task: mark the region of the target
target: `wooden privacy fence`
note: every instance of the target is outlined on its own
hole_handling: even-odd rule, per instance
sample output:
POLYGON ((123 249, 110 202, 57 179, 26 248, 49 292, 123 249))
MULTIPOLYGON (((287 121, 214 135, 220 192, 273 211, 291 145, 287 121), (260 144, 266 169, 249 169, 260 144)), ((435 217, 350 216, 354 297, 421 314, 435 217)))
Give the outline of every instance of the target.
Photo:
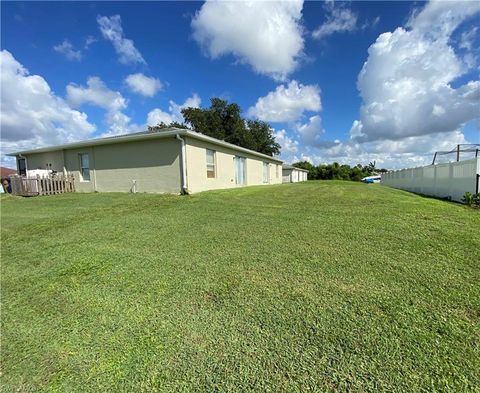
POLYGON ((56 175, 45 177, 38 175, 36 177, 10 176, 12 194, 16 195, 25 196, 50 195, 75 192, 74 175, 56 175))

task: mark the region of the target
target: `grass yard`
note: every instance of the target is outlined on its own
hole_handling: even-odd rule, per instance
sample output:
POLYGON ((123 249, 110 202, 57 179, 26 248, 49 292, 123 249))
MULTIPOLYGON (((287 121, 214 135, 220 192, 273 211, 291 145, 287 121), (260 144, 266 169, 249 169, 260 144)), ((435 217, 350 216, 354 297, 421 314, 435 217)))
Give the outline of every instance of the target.
POLYGON ((1 197, 2 391, 117 392, 335 391, 444 392, 480 391, 480 212, 461 205, 423 197, 377 185, 326 181, 209 192, 186 197, 139 194, 75 194, 30 198, 1 197))

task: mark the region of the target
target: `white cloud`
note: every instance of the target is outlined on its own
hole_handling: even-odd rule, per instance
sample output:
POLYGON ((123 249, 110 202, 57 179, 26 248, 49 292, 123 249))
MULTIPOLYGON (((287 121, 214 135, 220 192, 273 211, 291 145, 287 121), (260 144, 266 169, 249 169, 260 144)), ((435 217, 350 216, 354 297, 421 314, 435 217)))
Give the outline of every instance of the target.
MULTIPOLYGON (((457 144, 468 143, 462 132, 457 130, 451 132, 431 134, 422 136, 415 136, 404 138, 400 140, 383 140, 360 143, 354 141, 342 142, 337 140, 333 142, 327 141, 318 144, 314 147, 298 145, 298 152, 282 151, 281 158, 289 162, 307 160, 316 165, 321 164, 337 162, 341 164, 355 165, 359 163, 365 165, 375 160, 378 168, 394 169, 419 166, 431 164, 435 151, 449 151, 457 144)), ((453 155, 449 159, 456 159, 453 155)))
POLYGON ((459 47, 468 51, 472 50, 474 45, 474 41, 476 37, 478 29, 478 27, 474 26, 476 27, 473 27, 469 30, 462 33, 460 42, 459 47))
POLYGON ((63 99, 55 95, 44 78, 38 75, 31 75, 13 56, 10 52, 3 49, 0 53, 1 85, 1 106, 0 119, 2 154, 2 162, 13 162, 4 157, 4 153, 31 148, 70 142, 88 137, 95 131, 95 125, 90 123, 85 113, 72 109, 63 99))
POLYGON ((193 37, 199 43, 206 54, 213 59, 218 58, 223 55, 232 54, 239 62, 251 65, 256 73, 267 75, 279 80, 284 80, 298 65, 299 58, 303 55, 304 42, 301 23, 303 0, 293 1, 207 1, 196 14, 192 21, 193 37))
POLYGON ((120 92, 109 89, 99 77, 93 76, 88 78, 86 87, 79 86, 72 83, 67 86, 67 98, 70 103, 75 106, 80 106, 85 103, 91 104, 109 110, 121 110, 127 108, 127 102, 120 92))
MULTIPOLYGON (((451 150, 456 144, 468 143, 462 132, 457 130, 444 133, 436 133, 427 135, 407 137, 400 140, 384 140, 362 143, 349 142, 336 144, 328 148, 321 150, 321 154, 322 162, 331 162, 335 161, 352 165, 359 163, 364 164, 374 160, 377 162, 377 167, 384 167, 388 169, 394 169, 419 166, 431 164, 433 157, 435 151, 440 151, 451 150)), ((451 159, 456 158, 452 156, 451 159)))
POLYGON ((82 58, 82 54, 80 50, 75 50, 73 46, 69 40, 65 39, 62 43, 57 45, 53 47, 54 51, 55 51, 62 54, 69 60, 76 61, 80 61, 82 58))
POLYGON ((439 133, 447 133, 458 129, 465 123, 479 116, 480 81, 471 81, 454 89, 451 83, 464 74, 467 67, 449 44, 451 34, 460 24, 480 10, 480 2, 429 2, 421 11, 414 13, 407 25, 410 29, 398 28, 393 32, 382 33, 368 51, 369 55, 358 77, 358 87, 363 101, 360 120, 355 121, 351 130, 351 137, 358 141, 367 141, 383 139, 401 139, 407 137, 439 133))
POLYGON ((176 120, 173 119, 173 118, 172 114, 161 110, 162 109, 156 108, 155 108, 148 113, 147 118, 147 125, 152 126, 154 126, 161 123, 169 124, 176 120))
POLYGON ((165 112, 158 108, 156 108, 149 112, 147 116, 147 126, 153 126, 162 123, 169 124, 173 122, 178 122, 180 123, 184 121, 181 110, 189 107, 196 108, 200 107, 201 101, 200 97, 196 94, 193 94, 192 97, 188 97, 184 103, 180 105, 171 100, 170 99, 169 106, 169 111, 165 112))
POLYGON ((358 17, 351 9, 343 7, 336 7, 328 5, 325 7, 326 15, 326 21, 315 30, 313 31, 312 36, 315 39, 321 39, 331 35, 335 33, 342 32, 350 32, 356 30, 358 17))
POLYGON ((308 122, 304 124, 297 125, 297 132, 301 135, 303 142, 307 145, 311 146, 315 146, 321 143, 320 137, 324 132, 322 125, 321 118, 319 115, 317 115, 310 117, 308 122))
POLYGON ((480 2, 476 1, 469 1, 463 2, 438 0, 427 3, 423 8, 415 10, 407 23, 407 27, 415 31, 436 39, 443 39, 448 40, 455 29, 466 19, 472 16, 480 11, 480 2))
POLYGON ((110 17, 104 16, 97 16, 97 22, 104 38, 111 41, 119 57, 119 61, 124 64, 146 63, 140 52, 135 47, 133 41, 124 37, 124 35, 120 15, 114 15, 110 17))
POLYGON ((305 111, 321 111, 320 87, 313 85, 303 85, 294 80, 287 85, 279 85, 274 91, 270 92, 265 96, 258 99, 254 107, 249 108, 248 113, 249 116, 258 118, 265 121, 278 122, 291 122, 296 121, 302 116, 305 111))
POLYGON ((281 151, 282 155, 287 156, 292 154, 296 154, 298 151, 299 146, 299 142, 288 135, 285 129, 282 129, 278 131, 273 132, 277 143, 279 143, 281 147, 281 151))
POLYGON ((86 87, 73 84, 69 84, 66 89, 68 102, 75 107, 79 107, 85 104, 93 105, 104 109, 107 111, 105 119, 110 128, 109 132, 114 134, 123 133, 129 130, 129 126, 130 118, 121 111, 126 109, 128 104, 127 100, 122 96, 120 92, 109 89, 102 80, 98 77, 93 76, 88 78, 86 87))
POLYGON ((162 84, 159 79, 152 77, 148 77, 141 73, 134 73, 136 74, 131 74, 126 77, 125 81, 129 88, 134 92, 141 95, 148 97, 153 97, 156 93, 162 89, 162 84))
POLYGON ((93 43, 97 42, 97 39, 95 37, 91 36, 87 36, 87 38, 85 40, 84 49, 89 49, 89 48, 93 43))

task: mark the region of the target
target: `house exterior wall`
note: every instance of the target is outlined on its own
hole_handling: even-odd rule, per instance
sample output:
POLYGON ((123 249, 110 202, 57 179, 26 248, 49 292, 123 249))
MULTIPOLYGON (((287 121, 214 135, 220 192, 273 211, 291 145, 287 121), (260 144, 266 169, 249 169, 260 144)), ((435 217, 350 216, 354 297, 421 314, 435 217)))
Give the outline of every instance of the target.
POLYGON ((27 170, 44 169, 51 169, 60 173, 64 171, 64 156, 62 150, 57 150, 59 151, 54 151, 42 153, 31 154, 27 156, 27 170))
POLYGON ((131 192, 134 180, 136 180, 136 192, 180 193, 181 188, 180 154, 180 142, 173 138, 100 145, 88 147, 27 155, 27 169, 36 169, 31 166, 38 166, 42 163, 52 161, 52 169, 62 172, 65 167, 66 172, 73 175, 75 179, 75 187, 78 192, 131 192), (90 181, 82 181, 80 174, 80 155, 86 152, 89 156, 90 181))
POLYGON ((181 188, 180 179, 180 142, 173 138, 148 141, 142 141, 94 146, 94 175, 96 190, 100 192, 107 191, 129 192, 132 188, 134 179, 136 183, 136 192, 145 192, 179 193, 181 188))
POLYGON ((282 182, 281 171, 281 164, 273 160, 242 152, 222 146, 192 138, 185 138, 186 142, 186 162, 188 190, 194 193, 208 190, 241 187, 242 185, 235 184, 234 156, 246 157, 246 182, 245 186, 269 184, 279 184, 282 182), (210 149, 215 151, 216 171, 216 175, 213 179, 207 177, 206 149, 210 149), (263 162, 267 162, 269 166, 269 180, 267 184, 263 182, 263 162))
MULTIPOLYGON (((62 146, 57 150, 42 152, 24 152, 27 159, 27 169, 47 169, 47 164, 52 164, 51 169, 73 175, 75 182, 75 187, 78 192, 132 192, 135 179, 135 192, 181 193, 182 184, 181 141, 173 134, 164 137, 110 142, 86 146, 62 146), (90 180, 81 179, 80 154, 88 154, 90 180)), ((276 184, 282 183, 282 166, 281 161, 247 152, 184 134, 187 184, 188 191, 194 193, 208 190, 230 188, 253 185, 276 184), (245 184, 237 185, 235 181, 235 170, 234 159, 235 155, 245 158, 245 184), (207 149, 215 150, 215 176, 211 179, 207 175, 207 149), (264 182, 264 164, 268 164, 268 180, 264 182)))
POLYGON ((76 191, 81 192, 91 192, 95 191, 95 162, 94 158, 93 147, 87 147, 83 148, 65 150, 64 153, 65 165, 65 169, 67 173, 74 176, 75 186, 76 191), (83 153, 89 153, 90 181, 86 182, 80 180, 80 163, 79 154, 83 153))
POLYGON ((283 168, 282 171, 282 175, 283 183, 288 183, 292 182, 292 171, 294 170, 287 168, 283 168))
POLYGON ((302 171, 294 169, 295 168, 283 168, 282 171, 283 183, 297 182, 306 181, 307 179, 307 172, 302 171))

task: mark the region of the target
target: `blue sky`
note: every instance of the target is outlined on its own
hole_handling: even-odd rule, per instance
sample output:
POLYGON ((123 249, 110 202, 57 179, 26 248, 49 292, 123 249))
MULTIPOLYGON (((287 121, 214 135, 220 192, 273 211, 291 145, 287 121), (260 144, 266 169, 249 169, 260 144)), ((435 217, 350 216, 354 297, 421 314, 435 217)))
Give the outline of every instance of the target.
POLYGON ((141 130, 157 121, 181 120, 180 110, 184 106, 208 106, 211 97, 221 97, 239 104, 247 117, 257 117, 271 124, 282 147, 282 157, 287 161, 306 159, 315 163, 338 161, 353 164, 377 160, 382 166, 395 167, 418 165, 430 161, 432 151, 450 149, 457 143, 480 143, 479 21, 480 2, 437 3, 385 2, 237 2, 228 3, 208 2, 75 2, 2 2, 1 30, 2 36, 2 164, 12 163, 3 154, 9 151, 141 130))

